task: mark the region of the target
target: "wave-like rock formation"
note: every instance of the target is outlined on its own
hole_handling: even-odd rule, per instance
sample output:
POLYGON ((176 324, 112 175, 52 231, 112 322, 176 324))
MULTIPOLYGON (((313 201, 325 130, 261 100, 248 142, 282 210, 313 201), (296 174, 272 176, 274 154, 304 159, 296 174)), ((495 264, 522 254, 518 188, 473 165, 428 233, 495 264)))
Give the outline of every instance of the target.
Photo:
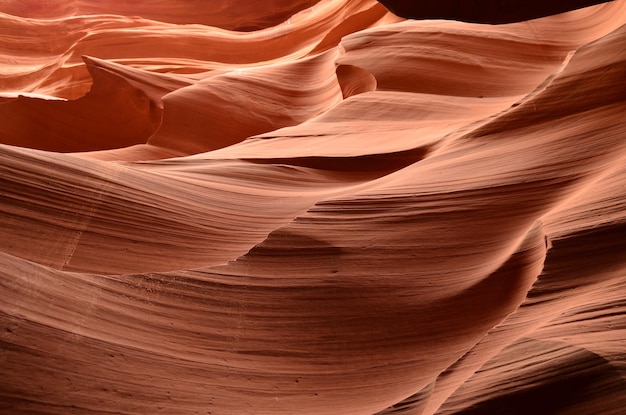
MULTIPOLYGON (((409 20, 396 16, 375 0, 265 1, 197 1, 105 2, 89 0, 0 2, 0 311, 0 414, 339 414, 343 415, 622 414, 626 402, 626 0, 608 2, 555 15, 499 25, 449 20, 459 16, 438 12, 444 20, 409 20)), ((506 14, 506 22, 529 17, 506 14)))

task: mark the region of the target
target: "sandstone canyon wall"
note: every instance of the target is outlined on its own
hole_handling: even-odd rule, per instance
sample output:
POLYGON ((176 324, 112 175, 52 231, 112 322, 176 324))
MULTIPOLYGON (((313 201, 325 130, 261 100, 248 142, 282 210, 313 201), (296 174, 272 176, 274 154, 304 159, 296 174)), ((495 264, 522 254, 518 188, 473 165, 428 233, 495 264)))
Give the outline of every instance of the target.
POLYGON ((626 404, 626 0, 612 1, 549 16, 499 25, 444 19, 415 20, 396 16, 375 0, 266 1, 0 1, 0 414, 233 414, 450 415, 513 414, 620 415, 626 404))

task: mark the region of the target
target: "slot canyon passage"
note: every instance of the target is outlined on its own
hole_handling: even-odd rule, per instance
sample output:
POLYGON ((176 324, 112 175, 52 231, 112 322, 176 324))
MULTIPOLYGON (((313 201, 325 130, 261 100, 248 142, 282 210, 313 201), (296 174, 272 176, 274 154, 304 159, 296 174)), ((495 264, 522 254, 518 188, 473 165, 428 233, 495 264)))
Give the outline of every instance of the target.
POLYGON ((127 1, 69 0, 0 0, 0 414, 237 415, 472 415, 509 414, 623 415, 626 407, 626 0, 553 2, 467 1, 416 2, 360 0, 178 0, 127 1))

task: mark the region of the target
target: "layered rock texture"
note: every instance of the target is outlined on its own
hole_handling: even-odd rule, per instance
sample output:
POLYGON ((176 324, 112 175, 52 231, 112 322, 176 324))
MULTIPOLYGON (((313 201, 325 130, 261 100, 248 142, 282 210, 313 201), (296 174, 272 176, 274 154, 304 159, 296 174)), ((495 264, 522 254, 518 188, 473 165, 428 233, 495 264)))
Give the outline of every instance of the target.
MULTIPOLYGON (((514 414, 620 415, 626 404, 626 1, 572 3, 577 10, 530 20, 563 9, 501 14, 490 3, 470 2, 437 11, 411 9, 405 20, 374 0, 172 1, 4 1, 0 1, 0 348, 0 414, 234 414, 447 415, 514 414)), ((382 2, 398 13, 409 2, 382 2)))

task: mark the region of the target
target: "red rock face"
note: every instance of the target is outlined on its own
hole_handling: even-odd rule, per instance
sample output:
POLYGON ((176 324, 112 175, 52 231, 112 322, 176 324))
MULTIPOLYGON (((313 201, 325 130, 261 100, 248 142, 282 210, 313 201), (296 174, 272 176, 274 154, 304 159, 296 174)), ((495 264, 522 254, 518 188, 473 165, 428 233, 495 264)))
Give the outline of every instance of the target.
POLYGON ((194 1, 88 2, 0 2, 0 122, 0 414, 427 414, 620 414, 626 406, 626 230, 626 1, 615 1, 554 16, 498 26, 446 20, 403 20, 372 0, 215 2, 203 9, 194 1))

